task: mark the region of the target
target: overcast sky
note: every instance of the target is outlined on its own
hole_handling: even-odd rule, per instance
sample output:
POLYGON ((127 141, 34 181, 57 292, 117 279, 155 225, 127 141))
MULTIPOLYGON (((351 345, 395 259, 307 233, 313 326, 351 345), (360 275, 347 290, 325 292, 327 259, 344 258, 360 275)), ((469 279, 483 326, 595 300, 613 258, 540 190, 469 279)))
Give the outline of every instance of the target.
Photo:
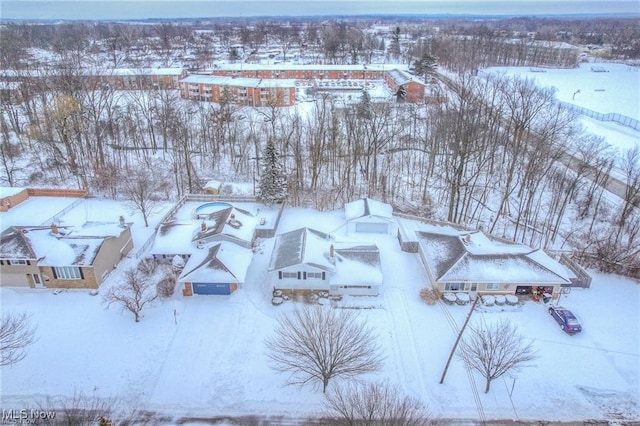
POLYGON ((330 0, 202 0, 198 1, 162 0, 52 0, 48 1, 32 0, 0 0, 0 17, 10 19, 87 19, 92 20, 166 18, 194 18, 219 17, 341 15, 368 14, 435 14, 512 15, 602 14, 629 14, 640 15, 640 0, 609 1, 605 0, 540 0, 534 1, 508 0, 498 1, 476 0, 447 1, 439 0, 346 0, 342 1, 330 0))

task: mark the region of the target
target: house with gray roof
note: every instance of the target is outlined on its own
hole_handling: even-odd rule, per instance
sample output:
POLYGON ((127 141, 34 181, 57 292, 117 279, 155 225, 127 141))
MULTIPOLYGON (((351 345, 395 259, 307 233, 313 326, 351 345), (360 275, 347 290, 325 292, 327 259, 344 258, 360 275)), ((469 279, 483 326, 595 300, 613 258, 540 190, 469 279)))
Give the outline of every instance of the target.
POLYGON ((576 277, 569 269, 547 255, 544 251, 519 244, 503 242, 488 236, 479 231, 466 231, 444 226, 422 224, 421 230, 415 231, 418 244, 418 251, 432 286, 442 292, 475 292, 485 294, 517 294, 535 291, 545 292, 557 297, 563 287, 571 285, 571 280, 576 277))
POLYGON ((375 244, 366 244, 354 242, 338 242, 331 235, 309 228, 301 228, 276 236, 275 242, 268 270, 274 289, 286 291, 323 291, 337 295, 378 295, 382 280, 382 274, 379 250, 375 244))
POLYGON ((253 253, 249 249, 227 242, 220 242, 194 252, 190 257, 177 281, 183 285, 183 295, 190 296, 194 294, 207 295, 230 295, 243 285, 253 253))

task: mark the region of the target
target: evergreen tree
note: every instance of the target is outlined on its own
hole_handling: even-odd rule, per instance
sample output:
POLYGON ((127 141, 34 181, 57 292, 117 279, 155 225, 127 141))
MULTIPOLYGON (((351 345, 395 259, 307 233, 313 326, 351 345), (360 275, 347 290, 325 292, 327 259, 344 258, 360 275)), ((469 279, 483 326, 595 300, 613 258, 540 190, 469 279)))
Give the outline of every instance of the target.
POLYGON ((258 200, 267 205, 271 205, 282 202, 286 199, 287 193, 287 187, 286 178, 283 172, 274 143, 270 138, 264 150, 262 162, 263 164, 263 171, 260 178, 258 200))
POLYGON ((425 76, 423 77, 426 84, 428 76, 435 74, 437 65, 437 58, 426 51, 425 51, 419 59, 414 62, 414 69, 417 74, 425 76))
POLYGON ((364 119, 371 119, 373 115, 370 95, 367 90, 363 90, 361 99, 359 104, 358 104, 356 109, 358 117, 364 119))
POLYGON ((400 85, 396 93, 396 98, 397 102, 405 102, 406 100, 406 88, 403 86, 405 85, 400 85))

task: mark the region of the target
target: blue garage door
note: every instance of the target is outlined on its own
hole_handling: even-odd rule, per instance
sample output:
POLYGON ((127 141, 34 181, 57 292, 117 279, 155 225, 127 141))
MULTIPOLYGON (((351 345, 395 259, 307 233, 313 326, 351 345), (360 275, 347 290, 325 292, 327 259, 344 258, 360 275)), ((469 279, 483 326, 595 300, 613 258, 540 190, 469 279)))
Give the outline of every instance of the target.
POLYGON ((207 295, 231 295, 231 285, 228 283, 192 283, 194 294, 207 295))

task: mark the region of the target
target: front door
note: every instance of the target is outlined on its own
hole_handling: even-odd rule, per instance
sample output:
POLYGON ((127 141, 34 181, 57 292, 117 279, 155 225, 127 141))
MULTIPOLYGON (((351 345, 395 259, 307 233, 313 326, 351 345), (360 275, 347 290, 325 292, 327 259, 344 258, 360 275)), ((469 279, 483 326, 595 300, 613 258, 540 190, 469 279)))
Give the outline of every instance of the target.
POLYGON ((42 277, 40 274, 34 274, 32 275, 35 287, 36 288, 44 288, 42 277))

